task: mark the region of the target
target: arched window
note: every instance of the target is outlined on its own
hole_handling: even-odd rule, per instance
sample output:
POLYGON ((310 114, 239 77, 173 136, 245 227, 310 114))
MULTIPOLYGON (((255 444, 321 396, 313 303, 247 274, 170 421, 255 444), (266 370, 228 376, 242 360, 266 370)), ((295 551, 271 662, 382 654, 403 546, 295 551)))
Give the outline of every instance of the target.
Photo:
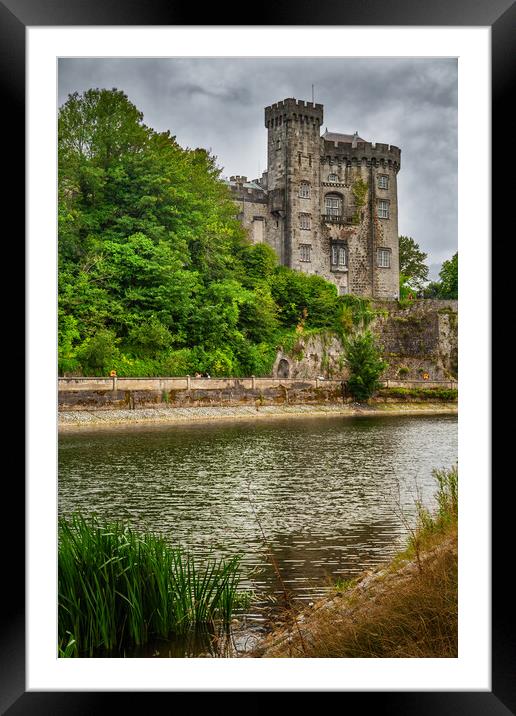
POLYGON ((326 215, 333 216, 341 216, 342 214, 343 201, 341 196, 336 194, 328 194, 325 198, 325 211, 326 215))

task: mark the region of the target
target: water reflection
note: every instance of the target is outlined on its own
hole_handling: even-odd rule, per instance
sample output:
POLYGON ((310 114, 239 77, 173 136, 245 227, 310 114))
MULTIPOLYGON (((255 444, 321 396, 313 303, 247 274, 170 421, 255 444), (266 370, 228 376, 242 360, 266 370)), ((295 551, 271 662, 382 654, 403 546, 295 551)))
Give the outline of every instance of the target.
POLYGON ((243 552, 244 586, 255 590, 254 619, 259 622, 269 607, 268 594, 281 598, 282 587, 264 550, 264 534, 280 567, 283 582, 298 600, 311 600, 325 592, 329 577, 347 579, 387 558, 398 548, 406 533, 401 512, 409 519, 414 516, 414 500, 418 496, 429 505, 434 491, 432 468, 452 465, 457 459, 457 416, 396 417, 367 417, 282 420, 199 425, 155 426, 61 435, 59 443, 59 513, 66 514, 76 510, 109 518, 125 518, 134 526, 157 531, 201 557, 213 550, 218 555, 243 552))

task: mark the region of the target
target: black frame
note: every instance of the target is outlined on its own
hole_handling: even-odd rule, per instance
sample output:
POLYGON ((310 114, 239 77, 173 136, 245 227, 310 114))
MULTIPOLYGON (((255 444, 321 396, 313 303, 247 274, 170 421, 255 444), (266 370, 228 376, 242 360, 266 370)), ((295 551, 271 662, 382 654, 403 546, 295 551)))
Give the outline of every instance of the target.
MULTIPOLYGON (((460 26, 490 26, 492 33, 492 96, 493 178, 496 186, 492 196, 493 236, 504 236, 495 229, 512 205, 512 182, 504 182, 499 177, 505 156, 512 159, 513 137, 513 115, 509 110, 509 87, 514 71, 514 29, 516 25, 516 11, 513 0, 398 0, 342 0, 341 4, 326 0, 313 4, 290 0, 278 0, 273 4, 259 5, 263 25, 460 26)), ((24 186, 25 106, 25 26, 136 25, 198 25, 198 7, 167 0, 67 0, 0 0, 0 49, 3 116, 9 121, 3 136, 17 149, 16 160, 3 166, 10 179, 4 205, 17 219, 19 227, 25 214, 24 186)), ((504 581, 512 560, 504 558, 505 546, 511 543, 509 529, 514 510, 502 491, 504 487, 499 475, 492 485, 493 505, 497 519, 493 520, 492 673, 492 691, 406 692, 346 692, 344 709, 358 696, 360 706, 366 705, 392 714, 492 715, 516 713, 516 631, 514 627, 514 594, 504 581)), ((4 556, 2 596, 8 601, 2 612, 4 619, 0 657, 0 707, 3 714, 91 714, 100 712, 104 701, 107 708, 120 708, 120 692, 25 692, 24 554, 20 541, 14 541, 4 556)), ((245 25, 242 4, 229 2, 222 9, 218 3, 203 7, 203 25, 245 25)), ((20 523, 25 494, 23 480, 10 477, 11 499, 20 523)), ((132 706, 146 705, 151 694, 129 692, 132 706)), ((497 284, 512 285, 501 261, 497 266, 497 284)), ((493 435, 492 454, 497 457, 502 446, 500 431, 493 435)), ((497 292, 492 298, 494 308, 502 308, 497 292)), ((14 232, 6 232, 3 238, 14 244, 14 232)), ((23 336, 18 329, 18 340, 15 345, 23 345, 23 336)), ((19 320, 9 326, 15 336, 19 320)), ((493 380, 494 395, 502 385, 493 380)), ((11 401, 21 403, 19 390, 11 401)), ((22 247, 21 229, 15 243, 22 247)), ((501 474, 510 480, 510 472, 505 468, 501 474)))

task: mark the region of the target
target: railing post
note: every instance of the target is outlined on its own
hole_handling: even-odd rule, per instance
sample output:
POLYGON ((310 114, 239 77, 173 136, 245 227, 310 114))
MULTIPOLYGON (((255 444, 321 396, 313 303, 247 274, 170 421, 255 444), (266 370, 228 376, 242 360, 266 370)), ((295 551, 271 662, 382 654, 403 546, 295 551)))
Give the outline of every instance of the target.
POLYGON ((254 375, 251 376, 252 384, 252 389, 254 390, 256 386, 255 377, 254 375))
POLYGON ((191 378, 189 374, 188 373, 186 377, 187 381, 187 390, 190 390, 191 384, 191 378))

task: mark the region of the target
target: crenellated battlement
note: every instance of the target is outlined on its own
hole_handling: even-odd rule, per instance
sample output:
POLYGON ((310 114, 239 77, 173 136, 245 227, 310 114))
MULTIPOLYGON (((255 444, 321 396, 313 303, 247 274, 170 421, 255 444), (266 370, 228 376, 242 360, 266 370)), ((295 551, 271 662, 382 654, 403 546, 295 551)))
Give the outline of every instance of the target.
POLYGON ((391 165, 398 171, 401 164, 401 149, 395 146, 381 143, 367 142, 335 142, 322 139, 321 158, 322 163, 330 163, 335 160, 340 161, 347 161, 353 163, 364 161, 368 163, 382 163, 391 165))
POLYGON ((323 105, 306 101, 288 98, 265 108, 265 125, 268 129, 274 126, 279 126, 286 121, 294 121, 316 123, 320 126, 323 120, 323 105))

